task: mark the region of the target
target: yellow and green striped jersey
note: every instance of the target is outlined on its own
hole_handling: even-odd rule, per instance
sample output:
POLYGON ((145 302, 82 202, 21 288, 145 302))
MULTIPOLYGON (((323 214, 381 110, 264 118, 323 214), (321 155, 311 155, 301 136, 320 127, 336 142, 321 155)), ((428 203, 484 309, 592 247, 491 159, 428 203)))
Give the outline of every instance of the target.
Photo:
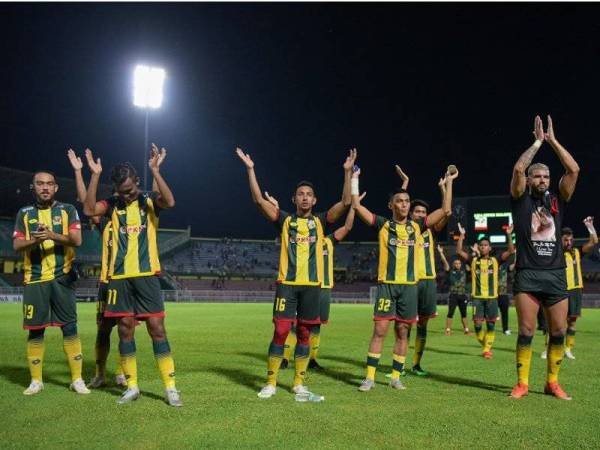
POLYGON ((324 275, 323 282, 320 288, 328 289, 332 289, 334 285, 334 247, 338 242, 334 235, 335 234, 328 234, 324 239, 323 252, 324 264, 323 262, 324 270, 324 275))
POLYGON ((493 299, 498 297, 498 278, 499 266, 498 261, 494 256, 484 258, 476 257, 471 260, 471 292, 472 298, 479 299, 493 299))
POLYGON ((564 252, 566 267, 567 290, 571 290, 576 289, 583 288, 583 283, 581 267, 581 256, 579 248, 574 248, 570 251, 566 251, 564 252))
POLYGON ((111 260, 112 248, 113 243, 112 240, 112 225, 111 221, 106 218, 102 218, 99 227, 101 234, 102 239, 101 260, 100 282, 107 283, 109 280, 108 274, 109 272, 109 264, 111 260))
POLYGON ((326 213, 314 215, 304 218, 280 210, 275 222, 281 233, 281 245, 278 282, 283 284, 296 285, 320 285, 323 280, 323 265, 324 225, 326 221, 326 213))
POLYGON ((418 253, 417 249, 418 243, 421 238, 421 229, 425 227, 423 221, 410 220, 402 224, 374 214, 372 223, 378 230, 379 254, 378 279, 379 283, 400 284, 415 284, 418 280, 418 253))
MULTIPOLYGON (((75 247, 65 246, 48 239, 24 252, 24 283, 29 284, 48 281, 52 280, 71 271, 75 255, 75 247)), ((37 231, 39 224, 45 224, 47 228, 58 234, 68 235, 70 230, 81 230, 79 215, 73 205, 55 201, 51 207, 42 209, 35 205, 27 206, 19 210, 16 218, 13 238, 32 240, 31 233, 37 231)))
POLYGON ((421 233, 421 236, 417 247, 418 257, 418 276, 419 280, 426 279, 436 279, 435 262, 435 244, 432 229, 427 229, 421 233))
POLYGON ((108 271, 108 277, 112 279, 119 279, 155 275, 161 273, 157 241, 157 236, 160 208, 155 204, 156 192, 142 192, 136 200, 127 205, 121 198, 112 197, 104 201, 107 207, 106 217, 110 219, 112 230, 112 251, 110 257, 108 271))

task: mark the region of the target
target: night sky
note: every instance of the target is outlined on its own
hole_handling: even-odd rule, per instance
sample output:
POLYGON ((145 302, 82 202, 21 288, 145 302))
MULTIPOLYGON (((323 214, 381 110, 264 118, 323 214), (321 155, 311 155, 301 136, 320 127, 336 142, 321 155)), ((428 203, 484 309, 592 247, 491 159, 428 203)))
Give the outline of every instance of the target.
MULTIPOLYGON (((150 139, 169 150, 162 172, 178 200, 175 209, 161 216, 162 227, 191 227, 194 236, 272 238, 276 233, 252 204, 245 169, 233 152, 239 145, 254 158, 260 186, 277 197, 286 210, 296 182, 307 178, 315 183, 321 211, 340 199, 343 177, 341 166, 349 148, 356 145, 362 170, 361 187, 369 192, 364 204, 375 212, 386 214, 387 192, 398 182, 393 167, 398 162, 411 177, 411 195, 440 204, 436 183, 449 162, 457 165, 462 172, 455 185, 455 196, 508 194, 512 166, 522 151, 532 143, 533 118, 537 114, 553 116, 557 138, 573 154, 583 171, 565 221, 581 236, 587 235, 581 221, 587 214, 600 217, 596 196, 600 162, 598 123, 600 68, 600 11, 597 5, 491 4, 487 5, 413 4, 136 4, 0 4, 0 37, 3 59, 0 103, 1 165, 26 170, 48 167, 64 177, 72 174, 65 152, 70 146, 81 154, 87 145, 103 160, 105 183, 111 166, 122 160, 132 161, 142 173, 144 113, 132 105, 132 73, 137 62, 159 65, 167 69, 164 106, 150 115, 150 139)), ((536 158, 551 165, 554 190, 562 169, 547 143, 536 158)), ((350 239, 375 239, 373 231, 358 225, 350 239)))

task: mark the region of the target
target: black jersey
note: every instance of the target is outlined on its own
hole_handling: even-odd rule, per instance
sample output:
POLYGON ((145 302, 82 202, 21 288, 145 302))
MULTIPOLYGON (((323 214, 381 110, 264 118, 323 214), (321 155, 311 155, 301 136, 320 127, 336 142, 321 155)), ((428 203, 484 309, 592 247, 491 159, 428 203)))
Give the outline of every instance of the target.
POLYGON ((565 268, 562 246, 561 232, 565 201, 548 192, 541 198, 533 197, 527 189, 519 199, 511 198, 512 212, 516 237, 516 246, 517 252, 516 269, 537 269, 548 270, 565 268))

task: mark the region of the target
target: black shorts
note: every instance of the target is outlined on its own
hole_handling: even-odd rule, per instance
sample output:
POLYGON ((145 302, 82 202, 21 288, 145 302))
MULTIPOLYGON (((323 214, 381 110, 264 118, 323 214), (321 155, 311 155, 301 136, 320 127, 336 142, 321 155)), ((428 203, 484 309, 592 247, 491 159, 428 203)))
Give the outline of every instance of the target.
POLYGON ((582 303, 583 291, 580 287, 576 289, 568 290, 569 301, 568 308, 568 318, 572 320, 576 319, 581 316, 582 303))
POLYGON ((111 280, 108 285, 106 297, 106 308, 103 315, 108 318, 115 317, 134 317, 140 319, 151 317, 164 317, 164 303, 161 296, 160 283, 157 276, 145 276, 111 280))
POLYGON ((518 269, 515 275, 513 290, 514 295, 521 293, 526 293, 535 301, 544 306, 551 306, 567 298, 566 277, 564 269, 543 270, 518 269))
POLYGON ((423 279, 418 282, 418 318, 432 318, 437 316, 437 283, 435 279, 423 279))
POLYGON ((320 324, 327 324, 329 320, 331 299, 331 295, 332 289, 321 288, 319 301, 320 305, 320 324))
POLYGON ((448 313, 447 318, 453 318, 454 312, 458 306, 461 316, 461 318, 465 318, 467 316, 467 312, 468 298, 466 294, 458 294, 450 293, 448 299, 448 313))
POLYGON ((51 326, 61 327, 69 323, 73 323, 77 322, 76 299, 74 285, 75 278, 67 274, 53 280, 36 283, 26 284, 24 288, 23 299, 23 328, 31 330, 42 329, 51 326))
POLYGON ((417 323, 417 318, 418 288, 417 284, 407 285, 409 284, 397 284, 379 283, 377 287, 377 296, 374 307, 374 320, 393 320, 406 323, 417 323))
POLYGON ((107 325, 114 326, 117 322, 117 317, 105 317, 104 313, 106 309, 107 302, 108 288, 108 283, 104 282, 100 282, 99 285, 97 297, 97 307, 96 322, 98 326, 107 325))
POLYGON ((298 322, 302 324, 320 324, 320 286, 295 285, 277 284, 276 290, 276 294, 273 306, 273 321, 285 321, 298 322))

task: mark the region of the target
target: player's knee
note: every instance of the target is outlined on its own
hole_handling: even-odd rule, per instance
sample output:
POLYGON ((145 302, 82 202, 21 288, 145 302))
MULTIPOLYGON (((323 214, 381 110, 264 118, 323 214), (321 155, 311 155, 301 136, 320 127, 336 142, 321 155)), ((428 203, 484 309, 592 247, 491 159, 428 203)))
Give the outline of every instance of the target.
POLYGON ((309 344, 310 332, 310 328, 304 325, 298 324, 296 330, 297 342, 301 345, 307 345, 309 344))
POLYGON ((43 339, 45 331, 45 327, 41 329, 33 330, 29 330, 28 339, 29 340, 36 340, 43 339))
POLYGON ((273 342, 278 345, 284 345, 291 328, 292 323, 288 321, 276 321, 275 324, 273 338, 273 342))
POLYGON ((148 331, 153 341, 162 341, 166 339, 166 333, 163 322, 148 322, 148 331))
POLYGON ((64 337, 69 337, 77 335, 77 326, 76 322, 71 322, 66 324, 61 328, 63 336, 64 337))
POLYGON ((519 335, 528 336, 533 336, 535 333, 535 326, 533 326, 529 324, 520 324, 518 328, 518 331, 519 335))

